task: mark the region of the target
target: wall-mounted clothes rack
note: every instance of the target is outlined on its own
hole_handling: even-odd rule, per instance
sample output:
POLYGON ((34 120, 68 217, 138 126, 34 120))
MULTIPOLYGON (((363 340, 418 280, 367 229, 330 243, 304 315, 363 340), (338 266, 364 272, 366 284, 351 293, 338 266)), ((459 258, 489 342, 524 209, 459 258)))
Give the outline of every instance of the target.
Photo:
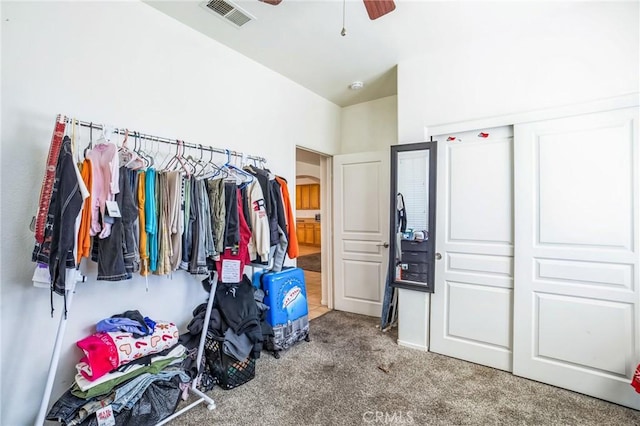
POLYGON ((266 158, 253 155, 245 155, 241 152, 199 144, 189 143, 182 140, 156 136, 140 132, 130 129, 122 127, 109 126, 94 122, 90 122, 76 119, 71 117, 59 115, 57 121, 62 121, 66 124, 71 125, 77 125, 95 130, 104 131, 107 127, 115 133, 123 136, 127 135, 148 141, 152 143, 161 143, 195 149, 202 151, 211 152, 227 155, 254 161, 266 162, 266 158))

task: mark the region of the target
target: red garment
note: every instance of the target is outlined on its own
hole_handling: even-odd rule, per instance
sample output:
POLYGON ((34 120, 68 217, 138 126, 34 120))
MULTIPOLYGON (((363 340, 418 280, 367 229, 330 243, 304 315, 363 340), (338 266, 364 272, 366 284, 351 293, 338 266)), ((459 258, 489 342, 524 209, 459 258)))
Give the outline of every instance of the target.
POLYGON ((90 366, 91 370, 91 376, 84 371, 80 373, 87 379, 92 381, 108 373, 119 365, 119 358, 116 345, 111 337, 108 333, 96 333, 77 342, 77 346, 87 355, 80 360, 90 366))
POLYGON ((240 191, 238 188, 236 195, 236 199, 238 208, 238 212, 240 233, 240 238, 238 250, 235 255, 231 249, 227 248, 220 255, 220 259, 216 261, 216 268, 220 274, 222 270, 222 260, 240 260, 240 275, 242 275, 246 264, 250 263, 250 259, 248 247, 248 244, 251 237, 251 231, 245 219, 243 211, 243 205, 240 191))
POLYGON ((287 183, 283 178, 276 176, 275 179, 280 185, 281 189, 281 193, 286 215, 288 243, 287 253, 290 259, 298 258, 299 250, 295 224, 295 219, 290 202, 290 198, 287 183))
POLYGON ((43 182, 41 189, 35 224, 35 238, 38 243, 42 244, 44 241, 45 227, 47 220, 49 205, 51 201, 58 159, 62 145, 65 127, 65 122, 60 120, 60 116, 58 116, 54 129, 50 145, 43 182))
POLYGON ((636 391, 636 392, 640 393, 640 364, 639 364, 635 371, 631 384, 631 385, 636 391))

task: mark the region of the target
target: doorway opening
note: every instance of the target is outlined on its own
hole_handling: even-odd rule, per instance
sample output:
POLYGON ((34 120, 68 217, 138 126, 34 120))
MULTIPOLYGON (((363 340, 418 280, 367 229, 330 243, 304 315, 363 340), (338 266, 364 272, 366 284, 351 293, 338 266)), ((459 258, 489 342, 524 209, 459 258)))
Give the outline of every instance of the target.
POLYGON ((330 228, 330 177, 326 172, 330 157, 304 148, 296 147, 296 232, 299 248, 299 254, 296 265, 304 271, 309 309, 309 319, 314 319, 328 312, 332 307, 330 291, 328 289, 331 273, 327 260, 330 253, 330 243, 327 238, 323 237, 330 228))

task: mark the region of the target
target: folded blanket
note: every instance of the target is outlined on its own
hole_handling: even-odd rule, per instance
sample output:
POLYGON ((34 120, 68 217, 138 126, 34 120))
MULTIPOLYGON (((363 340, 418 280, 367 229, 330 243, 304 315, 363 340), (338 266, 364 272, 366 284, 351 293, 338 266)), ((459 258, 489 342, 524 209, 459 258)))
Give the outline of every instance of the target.
POLYGON ((133 360, 147 355, 157 353, 176 344, 179 336, 178 329, 174 323, 162 321, 158 321, 153 334, 136 339, 131 332, 98 332, 75 343, 85 354, 78 365, 80 374, 88 380, 93 381, 106 374, 112 370, 133 360))

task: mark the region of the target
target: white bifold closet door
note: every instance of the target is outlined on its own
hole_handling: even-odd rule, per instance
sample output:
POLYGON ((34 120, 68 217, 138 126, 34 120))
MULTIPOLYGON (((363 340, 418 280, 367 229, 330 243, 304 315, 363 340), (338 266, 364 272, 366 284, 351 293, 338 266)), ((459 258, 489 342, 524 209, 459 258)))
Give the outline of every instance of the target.
POLYGON ((436 137, 438 144, 436 239, 436 251, 442 257, 435 262, 435 290, 431 298, 430 351, 509 371, 512 365, 513 283, 513 148, 512 127, 505 127, 481 130, 489 136, 483 138, 478 131, 436 137))
POLYGON ((630 385, 633 372, 640 359, 640 246, 639 193, 640 149, 638 141, 638 107, 515 126, 514 175, 515 209, 515 267, 513 372, 517 375, 576 391, 640 410, 640 397, 630 385))

